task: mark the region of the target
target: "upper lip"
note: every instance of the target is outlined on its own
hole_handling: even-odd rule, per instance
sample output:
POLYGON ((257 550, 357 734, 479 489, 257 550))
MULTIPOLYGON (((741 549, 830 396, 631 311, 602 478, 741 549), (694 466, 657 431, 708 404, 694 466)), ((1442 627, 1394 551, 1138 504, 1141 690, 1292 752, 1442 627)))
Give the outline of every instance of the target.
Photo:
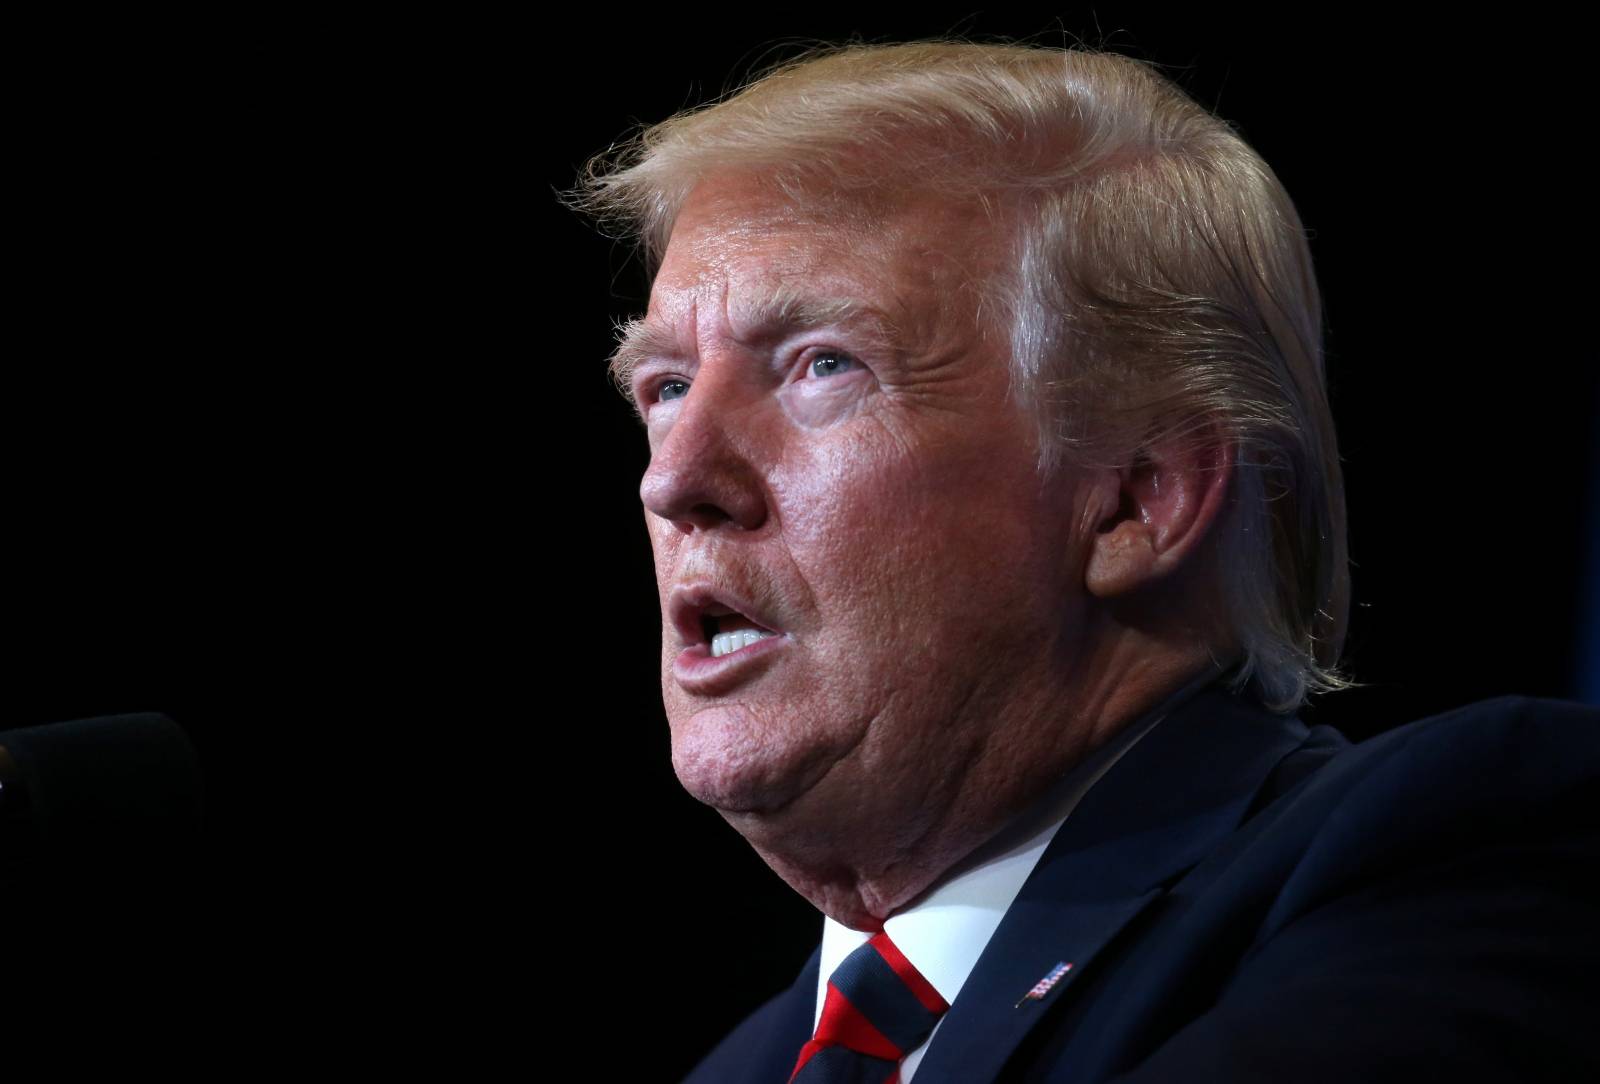
POLYGON ((744 596, 720 586, 704 583, 679 584, 671 591, 668 602, 668 616, 684 647, 707 642, 704 618, 736 613, 773 632, 781 632, 772 618, 744 596))

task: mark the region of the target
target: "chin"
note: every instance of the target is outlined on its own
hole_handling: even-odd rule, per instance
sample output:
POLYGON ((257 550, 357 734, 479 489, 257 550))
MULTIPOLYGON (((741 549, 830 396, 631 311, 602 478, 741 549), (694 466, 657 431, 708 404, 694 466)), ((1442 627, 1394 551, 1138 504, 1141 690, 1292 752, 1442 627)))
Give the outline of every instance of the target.
POLYGON ((672 727, 672 763, 678 779, 689 795, 725 814, 765 814, 778 812, 814 786, 830 769, 837 758, 826 748, 776 741, 739 708, 705 709, 672 727))
POLYGON ((673 766, 679 782, 693 798, 726 814, 762 813, 776 809, 793 797, 782 784, 782 775, 760 759, 734 749, 707 747, 699 742, 681 743, 674 740, 673 766))

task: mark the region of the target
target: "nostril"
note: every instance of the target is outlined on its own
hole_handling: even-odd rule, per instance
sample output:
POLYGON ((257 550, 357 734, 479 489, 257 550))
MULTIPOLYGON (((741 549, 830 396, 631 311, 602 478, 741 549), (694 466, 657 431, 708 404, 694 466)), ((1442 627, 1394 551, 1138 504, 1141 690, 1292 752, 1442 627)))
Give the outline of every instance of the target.
POLYGON ((690 517, 707 525, 727 521, 732 517, 723 509, 713 503, 699 503, 691 507, 688 514, 690 517))

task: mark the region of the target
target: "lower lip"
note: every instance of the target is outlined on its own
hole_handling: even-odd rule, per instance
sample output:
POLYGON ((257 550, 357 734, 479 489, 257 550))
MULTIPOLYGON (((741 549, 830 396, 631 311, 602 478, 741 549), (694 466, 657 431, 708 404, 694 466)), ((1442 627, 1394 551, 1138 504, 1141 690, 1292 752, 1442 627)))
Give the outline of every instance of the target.
POLYGON ((696 644, 682 651, 673 663, 673 677, 686 692, 702 694, 713 694, 725 691, 763 671, 774 655, 788 643, 787 635, 781 634, 760 639, 733 652, 712 658, 709 642, 696 644))

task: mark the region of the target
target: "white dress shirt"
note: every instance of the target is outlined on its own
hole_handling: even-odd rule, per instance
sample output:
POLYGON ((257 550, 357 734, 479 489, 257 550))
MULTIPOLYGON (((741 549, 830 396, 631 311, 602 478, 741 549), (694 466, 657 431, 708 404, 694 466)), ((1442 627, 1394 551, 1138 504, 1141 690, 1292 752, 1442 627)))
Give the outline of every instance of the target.
MULTIPOLYGON (((1128 727, 1066 775, 1029 810, 977 851, 909 907, 889 917, 883 926, 892 942, 948 1003, 952 1005, 996 929, 1053 837, 1085 794, 1114 764, 1177 705, 1215 680, 1220 672, 1210 668, 1128 727)), ((821 1017, 829 977, 844 959, 872 936, 825 917, 813 1029, 821 1017)), ((899 1081, 909 1084, 938 1027, 901 1061, 899 1081)))

